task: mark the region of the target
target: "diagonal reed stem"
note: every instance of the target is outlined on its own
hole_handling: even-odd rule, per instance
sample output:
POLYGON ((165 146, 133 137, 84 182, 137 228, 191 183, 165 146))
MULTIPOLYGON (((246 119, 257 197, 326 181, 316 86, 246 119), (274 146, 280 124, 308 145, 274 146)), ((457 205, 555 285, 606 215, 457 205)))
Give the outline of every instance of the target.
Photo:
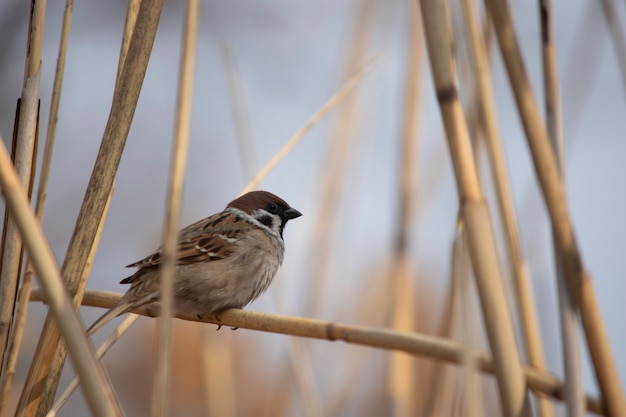
MULTIPOLYGON (((562 341, 564 378, 567 413, 568 417, 584 417, 584 391, 580 358, 577 310, 567 290, 566 280, 560 261, 561 257, 554 236, 553 239, 558 294, 562 341)), ((546 123, 553 150, 560 168, 560 172, 565 182, 565 169, 564 148, 559 97, 558 96, 558 80, 554 47, 551 0, 539 0, 542 47, 546 123)))
MULTIPOLYGON (((73 9, 73 0, 67 0, 63 18, 62 30, 51 101, 49 118, 41 170, 37 192, 35 214, 40 224, 42 219, 45 206, 48 181, 54 144, 65 62, 70 27, 73 9)), ((14 376, 16 372, 17 361, 22 339, 34 274, 33 264, 29 261, 18 293, 18 304, 14 320, 14 327, 9 343, 5 372, 0 385, 0 416, 4 415, 4 409, 8 403, 8 399, 12 386, 14 376)))
MULTIPOLYGON (((479 28, 479 18, 472 0, 463 0, 462 4, 468 31, 471 50, 470 58, 473 72, 476 77, 479 99, 479 113, 490 160, 497 196, 498 207, 501 214, 506 244, 515 291, 516 303, 520 320, 525 349, 530 363, 540 369, 546 368, 542 344, 540 328, 538 322, 529 273, 523 256, 516 212, 511 192, 504 154, 502 147, 498 124, 487 51, 483 41, 483 37, 479 28)), ((544 397, 537 397, 537 406, 539 417, 550 417, 554 416, 554 411, 548 399, 544 397)))
POLYGON ((87 400, 93 414, 99 416, 120 416, 121 414, 103 370, 96 358, 94 352, 85 335, 81 323, 69 297, 63 285, 63 281, 54 257, 41 228, 30 207, 28 199, 18 178, 4 146, 0 139, 0 183, 7 205, 11 212, 19 229, 38 275, 43 291, 50 302, 50 310, 59 326, 63 337, 69 348, 74 365, 84 383, 87 400))
POLYGON ((240 196, 254 189, 267 175, 297 144, 328 112, 336 107, 339 103, 343 102, 346 98, 356 87, 362 79, 369 71, 378 57, 378 54, 368 60, 366 64, 352 75, 334 95, 306 122, 304 126, 295 133, 287 142, 255 176, 246 186, 241 192, 240 196))
POLYGON ((452 34, 446 2, 437 0, 420 0, 432 73, 455 174, 461 214, 466 228, 468 247, 476 281, 489 343, 494 356, 501 405, 504 415, 514 417, 528 415, 530 411, 525 383, 513 327, 511 313, 508 308, 493 228, 486 203, 480 185, 469 138, 468 129, 458 97, 455 69, 452 34))
MULTIPOLYGON (((46 0, 33 0, 31 3, 23 87, 16 111, 16 122, 12 152, 11 156, 17 173, 30 198, 34 176, 39 124, 40 84, 43 37, 46 8, 46 0)), ((5 353, 7 348, 12 328, 23 256, 23 251, 21 237, 14 221, 7 210, 4 217, 0 258, 0 377, 4 377, 6 361, 5 353)))
MULTIPOLYGON (((130 314, 110 333, 102 344, 98 348, 96 352, 96 356, 98 360, 101 360, 108 351, 134 323, 140 316, 135 314, 130 314)), ((55 417, 63 406, 80 384, 80 380, 77 375, 70 383, 68 386, 59 397, 52 408, 45 417, 55 417)))
POLYGON ((493 19, 501 51, 525 131, 534 164, 551 220, 557 249, 561 256, 560 262, 567 280, 567 287, 573 302, 579 307, 581 318, 597 380, 610 415, 622 417, 626 416, 626 407, 617 370, 600 313, 591 278, 585 269, 575 237, 573 227, 569 213, 562 177, 533 93, 513 27, 511 12, 506 0, 485 0, 485 4, 493 19))
MULTIPOLYGON (((80 304, 110 200, 115 176, 133 117, 157 28, 163 0, 142 0, 135 27, 129 46, 128 54, 113 96, 111 110, 100 148, 62 268, 62 275, 65 279, 68 291, 74 296, 76 308, 80 304)), ((52 405, 65 357, 65 346, 60 342, 60 333, 54 317, 49 314, 46 319, 24 389, 20 398, 17 415, 24 416, 45 415, 52 405)))

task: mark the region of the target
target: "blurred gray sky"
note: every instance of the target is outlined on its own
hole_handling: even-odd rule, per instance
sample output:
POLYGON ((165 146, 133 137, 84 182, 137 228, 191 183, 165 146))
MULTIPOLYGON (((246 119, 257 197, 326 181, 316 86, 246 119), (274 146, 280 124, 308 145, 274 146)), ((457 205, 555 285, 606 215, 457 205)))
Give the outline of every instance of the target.
MULTIPOLYGON (((217 211, 238 194, 248 180, 237 143, 223 49, 226 44, 235 56, 257 163, 264 164, 341 85, 359 1, 244 1, 203 1, 196 72, 193 118, 182 221, 183 225, 217 211)), ((573 219, 586 266, 592 275, 622 380, 626 382, 626 339, 622 320, 626 314, 626 227, 623 220, 624 206, 626 108, 622 76, 597 2, 562 0, 554 2, 557 57, 563 106, 568 192, 573 219)), ((404 100, 408 20, 413 3, 394 0, 380 3, 365 42, 367 55, 382 54, 358 89, 358 130, 340 205, 329 273, 332 278, 320 316, 331 320, 344 303, 355 306, 372 270, 387 262, 396 210, 395 191, 404 100)), ((160 239, 176 96, 183 2, 167 2, 153 52, 88 287, 122 292, 117 282, 129 272, 122 267, 155 249, 160 239)), ((109 112, 125 11, 123 1, 75 3, 44 228, 59 260, 64 256, 109 112)), ((551 370, 561 373, 549 227, 513 101, 498 54, 494 53, 494 80, 502 133, 523 235, 551 370)), ((419 163, 420 201, 412 248, 421 286, 440 295, 446 282, 457 207, 454 182, 427 69, 422 92, 419 163)), ((284 313, 301 314, 304 270, 299 266, 307 263, 325 163, 335 113, 317 125, 263 183, 263 188, 276 192, 306 215, 286 230, 288 252, 280 286, 269 290, 283 299, 284 313)), ((6 143, 11 136, 15 103, 21 89, 27 28, 28 2, 7 0, 0 7, 0 132, 6 143)), ((539 33, 535 1, 513 1, 517 29, 536 94, 542 93, 539 33)), ((64 3, 57 1, 48 3, 43 62, 41 150, 43 146, 64 3)), ((274 294, 262 297, 252 309, 275 311, 274 294)), ((592 375, 586 366, 586 386, 595 392, 592 375)), ((624 20, 624 2, 618 2, 619 20, 624 20)))

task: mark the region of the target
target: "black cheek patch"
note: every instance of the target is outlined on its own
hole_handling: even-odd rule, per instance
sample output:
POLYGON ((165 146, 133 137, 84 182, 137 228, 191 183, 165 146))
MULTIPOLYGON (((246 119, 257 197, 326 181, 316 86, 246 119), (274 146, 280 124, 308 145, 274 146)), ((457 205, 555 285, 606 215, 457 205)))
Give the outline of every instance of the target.
POLYGON ((264 225, 271 228, 272 226, 273 221, 271 216, 267 215, 265 215, 258 218, 258 221, 264 225))

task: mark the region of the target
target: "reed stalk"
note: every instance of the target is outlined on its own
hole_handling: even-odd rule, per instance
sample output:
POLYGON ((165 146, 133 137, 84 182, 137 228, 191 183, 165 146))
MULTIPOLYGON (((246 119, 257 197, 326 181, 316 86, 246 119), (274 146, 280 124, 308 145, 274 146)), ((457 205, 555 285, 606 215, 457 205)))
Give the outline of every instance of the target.
POLYGON ((163 261, 159 268, 160 276, 160 314, 157 332, 157 352, 152 394, 152 417, 165 417, 169 415, 172 366, 172 318, 174 314, 174 287, 178 231, 179 227, 182 193, 189 138, 193 92, 193 78, 195 65, 199 10, 199 0, 188 0, 185 15, 180 74, 178 89, 178 98, 172 154, 170 178, 166 203, 166 210, 163 234, 163 261))
MULTIPOLYGON (((37 219, 41 223, 45 206, 48 180, 54 146, 65 61, 73 8, 73 0, 67 0, 63 18, 63 22, 51 101, 49 118, 41 170, 37 191, 35 214, 37 219)), ((7 352, 7 358, 0 387, 0 416, 4 415, 4 410, 8 403, 8 397, 12 388, 13 381, 16 371, 17 361, 22 340, 34 274, 34 267, 29 260, 19 291, 17 307, 13 320, 14 322, 7 352)))
MULTIPOLYGON (((16 123, 11 157, 20 180, 30 199, 35 172, 35 167, 39 122, 39 117, 41 66, 46 4, 46 0, 33 0, 31 4, 23 87, 16 111, 16 123)), ((5 355, 12 329, 23 257, 22 240, 15 222, 7 209, 5 213, 2 234, 0 268, 0 377, 4 378, 4 371, 6 363, 5 355)))
MULTIPOLYGON (((566 278, 560 261, 561 256, 553 235, 553 241, 556 271, 556 276, 562 339, 563 362, 567 416, 572 417, 584 417, 584 392, 579 347, 578 320, 577 310, 567 290, 566 278)), ((563 138, 555 51, 552 18, 552 0, 539 0, 540 15, 544 84, 544 92, 547 129, 563 180, 565 182, 564 138, 563 138)))
POLYGON ((94 415, 111 417, 120 416, 121 414, 103 370, 96 358, 93 349, 87 339, 78 316, 66 291, 55 259, 39 224, 30 207, 30 203, 3 144, 0 139, 0 183, 7 205, 11 212, 20 232, 38 275, 43 291, 50 304, 50 310, 70 351, 74 366, 84 383, 84 390, 89 407, 94 415))
MULTIPOLYGON (((357 125, 357 116, 360 104, 356 95, 349 95, 337 110, 337 115, 330 136, 325 158, 325 167, 321 172, 318 208, 314 222, 314 233, 311 239, 311 245, 309 263, 305 268, 309 272, 307 280, 308 292, 304 310, 313 316, 319 309, 328 278, 327 268, 329 264, 332 245, 333 234, 338 218, 336 209, 341 199, 346 171, 356 139, 357 125)), ((367 43, 363 41, 371 31, 375 15, 375 6, 378 0, 365 0, 358 5, 348 45, 343 64, 346 79, 364 61, 367 55, 366 47, 367 43)))
MULTIPOLYGON (((140 7, 130 43, 127 57, 124 61, 119 81, 115 88, 111 110, 100 148, 61 271, 62 275, 65 279, 67 289, 74 299, 75 307, 79 306, 87 281, 112 193, 115 176, 128 134, 136 106, 159 20, 163 0, 143 0, 140 7)), ((51 407, 57 388, 66 353, 65 345, 60 342, 60 334, 58 326, 53 316, 48 314, 37 347, 34 359, 18 404, 17 417, 44 416, 51 407)))
MULTIPOLYGON (((104 341, 98 348, 96 351, 96 356, 98 360, 101 360, 108 351, 135 322, 140 316, 135 314, 129 314, 107 337, 104 341)), ((59 397, 51 409, 45 417, 55 417, 63 406, 78 387, 80 382, 80 380, 77 375, 70 383, 59 397)))
POLYGON ((458 97, 455 68, 452 34, 446 2, 434 0, 421 0, 420 2, 432 73, 454 170, 459 200, 461 217, 466 228, 467 242, 482 308, 483 317, 490 346, 494 356, 501 407, 504 415, 515 417, 528 415, 530 411, 525 384, 510 311, 507 302, 492 224, 479 181, 471 146, 467 126, 458 97))
MULTIPOLYGON (((200 318, 193 316, 177 316, 178 318, 189 321, 217 324, 227 327, 236 327, 273 333, 331 341, 342 341, 347 343, 381 349, 402 351, 410 354, 462 366, 466 347, 458 342, 445 338, 414 332, 407 332, 378 327, 360 326, 307 318, 288 316, 237 309, 232 309, 219 313, 219 319, 213 315, 200 318)), ((559 400, 564 400, 564 386, 561 380, 549 372, 526 365, 522 366, 523 377, 529 389, 559 400)), ((121 294, 105 291, 86 290, 83 299, 83 306, 110 308, 121 298, 121 294)), ((497 371, 497 364, 494 358, 486 352, 473 351, 478 372, 495 375, 497 371)), ((588 411, 602 415, 607 415, 602 400, 586 395, 586 406, 588 411)), ((40 289, 35 289, 30 297, 32 301, 43 301, 48 299, 40 289)), ((150 317, 145 307, 134 309, 132 313, 150 317)))
POLYGON ((590 354, 599 386, 611 416, 626 417, 626 406, 617 370, 600 312, 591 277, 586 270, 576 241, 567 203, 563 181, 547 132, 542 120, 529 80, 513 26, 511 13, 508 4, 505 0, 485 0, 485 4, 493 19, 501 51, 525 131, 535 168, 552 223, 554 237, 561 257, 560 261, 567 280, 567 287, 573 302, 578 306, 590 354))
MULTIPOLYGON (((518 314, 520 321, 525 350, 530 364, 542 369, 546 368, 541 336, 528 269, 524 258, 516 213, 500 135, 487 51, 480 28, 478 15, 472 0, 463 0, 462 4, 468 31, 471 50, 470 58, 472 70, 476 77, 478 98, 478 112, 487 148, 497 195, 497 200, 504 232, 518 314)), ((554 417, 554 410, 546 397, 537 397, 537 415, 544 417, 554 417)))
MULTIPOLYGON (((417 324, 417 304, 413 268, 409 251, 409 242, 415 211, 417 174, 416 163, 418 143, 419 111, 418 113, 420 71, 423 60, 423 40, 421 35, 420 16, 416 9, 409 15, 410 23, 406 72, 406 92, 404 110, 404 126, 400 146, 397 196, 399 211, 396 217, 390 281, 392 287, 391 296, 393 301, 390 305, 391 319, 391 327, 398 330, 415 331, 417 324)), ((421 396, 416 387, 418 383, 418 376, 415 371, 415 359, 402 353, 391 353, 388 375, 388 384, 393 403, 393 412, 396 417, 411 416, 415 414, 419 400, 428 396, 426 390, 421 396)))

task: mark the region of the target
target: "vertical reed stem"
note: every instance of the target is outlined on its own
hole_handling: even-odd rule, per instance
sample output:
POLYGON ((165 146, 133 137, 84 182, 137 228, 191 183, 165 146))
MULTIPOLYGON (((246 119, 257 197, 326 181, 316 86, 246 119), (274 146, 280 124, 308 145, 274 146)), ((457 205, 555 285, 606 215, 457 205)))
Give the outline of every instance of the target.
POLYGON ((170 397, 172 353, 172 318, 175 314, 174 305, 174 288, 177 242, 184 175, 189 138, 193 92, 193 76, 195 61, 199 7, 199 0, 188 0, 185 17, 180 74, 178 90, 178 100, 172 157, 170 179, 167 198, 167 203, 163 236, 163 262, 160 267, 161 283, 160 315, 158 330, 158 345, 152 401, 152 416, 159 417, 165 417, 169 414, 170 402, 170 397))
POLYGON ((528 415, 530 411, 527 399, 527 391, 514 332, 511 314, 508 308, 502 275, 497 253, 495 238, 488 210, 480 185, 472 151, 467 126, 458 97, 452 35, 446 2, 435 0, 421 0, 422 16, 435 88, 446 133, 456 181, 461 215, 467 230, 467 241, 482 308, 483 316, 490 346, 493 353, 503 415, 515 417, 528 415))

